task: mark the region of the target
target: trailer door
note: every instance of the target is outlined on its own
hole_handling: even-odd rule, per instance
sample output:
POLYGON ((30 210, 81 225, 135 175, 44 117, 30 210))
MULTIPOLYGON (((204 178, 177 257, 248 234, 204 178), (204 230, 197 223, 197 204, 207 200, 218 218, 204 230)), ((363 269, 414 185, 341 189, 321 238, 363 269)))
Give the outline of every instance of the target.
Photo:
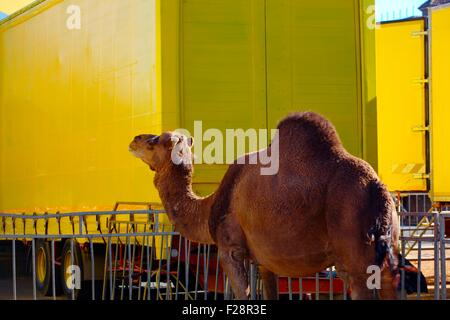
POLYGON ((391 191, 401 191, 406 192, 427 190, 426 141, 426 131, 425 60, 425 42, 423 33, 425 26, 423 18, 414 20, 381 24, 376 32, 377 77, 379 174, 381 178, 388 186, 391 191))

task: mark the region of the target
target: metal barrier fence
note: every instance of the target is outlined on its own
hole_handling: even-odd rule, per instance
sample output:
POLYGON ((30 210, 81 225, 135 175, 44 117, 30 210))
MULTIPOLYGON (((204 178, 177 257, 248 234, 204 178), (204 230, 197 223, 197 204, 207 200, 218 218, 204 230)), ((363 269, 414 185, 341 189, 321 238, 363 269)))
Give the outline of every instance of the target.
MULTIPOLYGON (((164 212, 155 210, 32 215, 0 214, 0 238, 12 247, 10 261, 12 265, 12 286, 11 299, 18 299, 17 270, 17 248, 19 244, 25 247, 30 267, 32 290, 31 299, 44 299, 38 287, 40 281, 48 281, 48 294, 50 298, 57 299, 61 291, 59 287, 69 281, 65 292, 69 299, 83 298, 109 300, 179 300, 228 300, 233 298, 229 282, 220 265, 220 260, 215 246, 194 243, 180 236, 170 224, 162 223, 164 212), (42 267, 42 243, 48 243, 50 260, 47 266, 42 267), (71 289, 76 283, 76 267, 80 267, 82 276, 80 289, 71 289), (64 229, 74 231, 70 233, 49 233, 51 220, 55 220, 53 229, 57 231, 64 229), (70 255, 65 260, 63 247, 69 248, 70 255), (50 276, 46 277, 41 269, 45 270, 50 276), (58 273, 66 274, 59 279, 58 273), (17 230, 29 232, 16 233, 17 230), (97 263, 103 261, 101 268, 97 263)), ((296 279, 279 277, 279 294, 282 299, 347 299, 347 287, 336 275, 335 269, 331 268, 314 276, 296 279)), ((247 267, 252 299, 262 299, 263 285, 256 266, 248 263, 247 267)))
MULTIPOLYGON (((69 299, 136 300, 228 300, 233 298, 229 282, 221 267, 216 247, 194 243, 180 236, 163 218, 164 212, 153 210, 126 211, 41 215, 0 215, 0 239, 11 248, 10 255, 12 286, 9 299, 59 299, 61 293, 69 299), (30 297, 22 295, 17 271, 20 259, 24 260, 18 253, 19 248, 23 248, 26 264, 30 270, 26 279, 33 284, 30 297), (51 220, 56 220, 57 230, 72 229, 71 233, 56 233, 48 232, 51 220), (28 231, 20 234, 16 230, 28 231)), ((446 246, 450 242, 444 235, 445 218, 450 217, 449 213, 409 213, 401 213, 402 218, 434 216, 434 233, 429 236, 418 236, 414 234, 401 234, 402 265, 407 265, 408 260, 417 262, 416 286, 411 286, 411 270, 403 268, 401 275, 401 294, 404 299, 414 297, 421 298, 424 284, 421 272, 427 257, 424 253, 431 248, 433 253, 435 299, 446 299, 446 246), (407 254, 407 249, 412 246, 417 249, 407 254)), ((312 277, 296 278, 279 277, 279 298, 292 300, 315 299, 349 299, 348 285, 338 278, 333 267, 312 277)), ((248 263, 247 268, 250 286, 251 299, 262 299, 263 285, 256 266, 248 263)))
POLYGON ((396 195, 397 204, 401 229, 400 242, 401 264, 405 266, 401 271, 402 283, 401 297, 406 300, 406 294, 414 289, 416 299, 429 298, 427 295, 423 296, 422 293, 428 293, 422 288, 428 284, 433 290, 432 298, 436 300, 447 300, 447 264, 448 256, 445 252, 449 250, 446 232, 446 222, 448 225, 450 219, 449 208, 445 206, 437 206, 432 204, 427 194, 421 193, 416 194, 396 195), (405 272, 409 269, 414 268, 417 274, 416 285, 411 289, 412 281, 407 281, 405 272), (409 284, 409 288, 405 287, 409 284))

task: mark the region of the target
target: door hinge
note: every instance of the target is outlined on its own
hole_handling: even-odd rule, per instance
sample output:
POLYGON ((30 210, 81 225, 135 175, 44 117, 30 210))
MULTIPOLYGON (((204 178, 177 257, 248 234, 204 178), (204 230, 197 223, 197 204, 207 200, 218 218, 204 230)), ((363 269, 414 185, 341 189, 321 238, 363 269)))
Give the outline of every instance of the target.
POLYGON ((419 174, 413 174, 413 178, 416 179, 424 180, 429 179, 430 179, 430 174, 425 174, 421 173, 419 174))
POLYGON ((425 79, 414 79, 413 82, 415 84, 427 84, 429 83, 429 79, 427 78, 425 79))
POLYGON ((424 31, 415 31, 411 33, 412 38, 413 37, 428 36, 429 34, 430 33, 426 30, 424 31))
POLYGON ((415 132, 426 132, 430 131, 430 127, 428 126, 417 126, 412 129, 414 133, 415 132))

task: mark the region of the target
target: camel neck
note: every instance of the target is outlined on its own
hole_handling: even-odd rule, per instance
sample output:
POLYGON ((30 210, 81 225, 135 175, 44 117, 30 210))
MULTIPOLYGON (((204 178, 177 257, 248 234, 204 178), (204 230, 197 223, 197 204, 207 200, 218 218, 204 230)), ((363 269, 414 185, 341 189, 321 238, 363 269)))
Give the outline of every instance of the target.
POLYGON ((172 165, 156 174, 154 183, 159 192, 161 199, 169 218, 174 225, 176 230, 183 236, 192 241, 202 243, 212 244, 213 241, 209 231, 209 219, 212 203, 212 196, 204 198, 197 196, 192 189, 192 169, 189 167, 172 165))

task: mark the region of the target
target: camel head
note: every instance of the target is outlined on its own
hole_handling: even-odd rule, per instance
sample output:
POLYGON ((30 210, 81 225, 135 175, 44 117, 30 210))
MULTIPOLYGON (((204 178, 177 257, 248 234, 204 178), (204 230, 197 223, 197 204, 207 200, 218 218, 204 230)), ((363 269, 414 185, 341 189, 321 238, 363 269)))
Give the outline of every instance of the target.
POLYGON ((193 138, 189 138, 182 134, 171 132, 165 132, 159 136, 150 134, 145 134, 136 136, 129 146, 129 151, 138 158, 148 165, 152 171, 160 171, 165 167, 169 165, 182 165, 191 166, 193 157, 191 149, 193 145, 193 138))

